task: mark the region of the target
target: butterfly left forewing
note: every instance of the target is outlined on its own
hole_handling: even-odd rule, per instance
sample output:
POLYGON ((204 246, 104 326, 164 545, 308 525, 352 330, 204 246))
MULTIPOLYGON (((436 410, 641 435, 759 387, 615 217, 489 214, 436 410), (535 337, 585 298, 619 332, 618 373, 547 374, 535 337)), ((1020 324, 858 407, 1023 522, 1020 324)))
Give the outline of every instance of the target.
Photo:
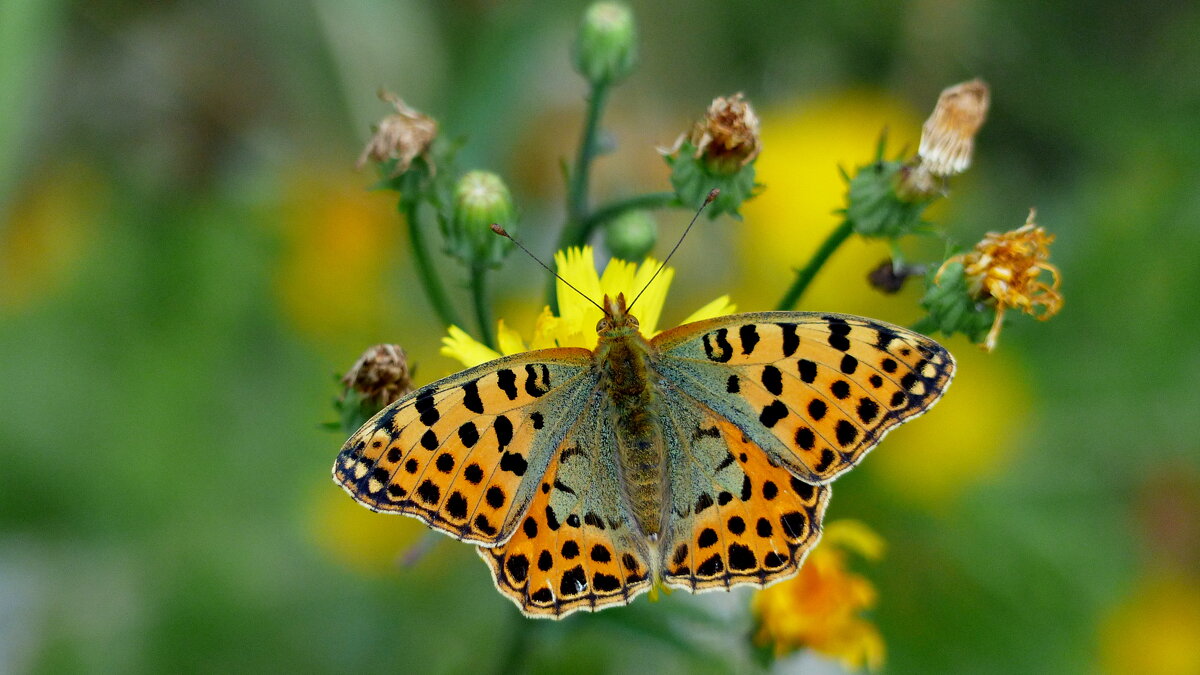
POLYGON ((346 442, 334 463, 333 478, 359 502, 376 511, 402 513, 418 517, 433 527, 465 541, 489 545, 505 540, 515 528, 518 517, 529 503, 557 444, 569 427, 570 411, 578 408, 595 387, 590 350, 557 348, 507 357, 456 374, 415 391, 379 412, 346 442))
POLYGON ((621 494, 616 459, 611 450, 615 441, 610 417, 604 411, 607 399, 599 390, 571 416, 574 425, 558 447, 530 505, 512 537, 502 545, 490 548, 479 547, 479 555, 489 564, 497 588, 520 608, 525 615, 536 618, 560 618, 580 609, 592 611, 615 605, 623 605, 651 587, 651 556, 645 537, 638 532, 621 494))
POLYGON ((931 408, 948 386, 955 370, 952 356, 933 340, 898 326, 854 316, 797 312, 768 312, 727 316, 682 326, 658 335, 651 343, 660 351, 656 369, 687 393, 735 424, 774 459, 808 482, 827 482, 857 463, 889 430, 931 408))

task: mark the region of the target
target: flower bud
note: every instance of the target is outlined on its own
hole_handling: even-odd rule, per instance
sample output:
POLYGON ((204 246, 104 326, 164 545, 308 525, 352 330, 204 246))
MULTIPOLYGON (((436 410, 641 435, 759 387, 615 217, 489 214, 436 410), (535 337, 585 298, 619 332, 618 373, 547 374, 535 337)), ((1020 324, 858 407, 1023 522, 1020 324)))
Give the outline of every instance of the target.
POLYGON ((846 217, 852 224, 856 233, 864 236, 893 238, 912 233, 921 226, 923 212, 930 202, 926 200, 911 201, 900 196, 896 190, 905 167, 901 162, 879 159, 871 164, 859 167, 854 176, 850 178, 847 198, 846 217))
POLYGON ((970 166, 975 136, 985 120, 990 101, 989 89, 982 80, 977 79, 947 88, 940 95, 934 111, 923 125, 918 154, 921 163, 933 176, 944 177, 962 173, 970 166))
POLYGON ((639 210, 627 212, 606 224, 604 232, 604 241, 606 247, 613 257, 630 261, 639 261, 645 258, 653 248, 657 240, 657 224, 649 213, 639 210))
POLYGON ((631 10, 623 3, 603 1, 592 4, 585 12, 574 47, 574 60, 577 70, 594 86, 615 84, 631 73, 637 59, 635 24, 631 10))
POLYGON ((761 150, 759 119, 741 92, 731 96, 714 99, 703 118, 695 123, 690 133, 681 135, 672 147, 658 149, 672 169, 671 181, 681 204, 700 204, 713 189, 720 190, 709 211, 710 219, 727 212, 736 216, 741 204, 755 195, 759 186, 755 182, 754 161, 761 150))
POLYGON ((342 396, 333 401, 339 416, 339 422, 331 423, 330 427, 350 433, 359 428, 378 411, 409 393, 412 387, 406 353, 398 344, 380 344, 368 348, 340 380, 345 389, 342 396))
POLYGON ((361 170, 368 161, 381 162, 395 161, 389 176, 394 177, 407 171, 416 157, 426 154, 439 130, 436 121, 410 107, 395 94, 380 90, 379 95, 381 99, 392 104, 396 112, 384 118, 373 128, 374 132, 357 161, 356 167, 361 170))
POLYGON ((900 291, 905 281, 911 276, 919 275, 923 272, 921 267, 915 267, 899 264, 891 258, 883 261, 868 274, 868 282, 874 288, 885 294, 894 294, 900 291))
POLYGON ((449 253, 469 265, 497 266, 512 247, 510 241, 493 233, 491 225, 498 224, 508 229, 512 229, 514 209, 510 192, 501 178, 496 174, 485 171, 470 171, 462 177, 455 188, 453 214, 449 221, 443 221, 444 235, 449 253))

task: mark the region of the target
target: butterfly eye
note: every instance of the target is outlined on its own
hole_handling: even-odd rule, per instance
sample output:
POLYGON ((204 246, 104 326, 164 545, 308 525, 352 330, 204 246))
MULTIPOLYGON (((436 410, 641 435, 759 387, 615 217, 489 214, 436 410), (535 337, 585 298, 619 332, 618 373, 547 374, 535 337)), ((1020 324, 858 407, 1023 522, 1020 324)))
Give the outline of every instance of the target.
POLYGON ((628 326, 635 329, 640 327, 640 323, 635 317, 631 316, 626 316, 626 322, 628 326))
POLYGON ((605 318, 599 320, 596 326, 596 331, 601 332, 607 330, 611 328, 611 324, 606 316, 605 318))

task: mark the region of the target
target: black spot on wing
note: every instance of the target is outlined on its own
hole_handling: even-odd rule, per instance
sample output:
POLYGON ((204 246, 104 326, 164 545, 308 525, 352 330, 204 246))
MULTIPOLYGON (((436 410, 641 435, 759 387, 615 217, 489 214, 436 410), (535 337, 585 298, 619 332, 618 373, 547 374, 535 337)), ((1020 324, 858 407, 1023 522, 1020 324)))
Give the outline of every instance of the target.
POLYGON ((522 455, 508 452, 504 452, 499 465, 501 470, 507 471, 519 477, 524 475, 528 467, 528 463, 522 455))
POLYGON ((761 339, 754 324, 748 324, 739 327, 739 336, 742 346, 742 354, 747 355, 752 354, 756 346, 761 339))
POLYGON ((798 368, 799 374, 803 382, 810 384, 814 382, 817 374, 817 367, 815 363, 806 359, 800 359, 798 362, 798 368))
POLYGON ((772 365, 768 365, 764 367, 761 376, 761 382, 768 392, 775 396, 780 396, 783 391, 783 385, 782 374, 779 369, 772 365))
POLYGON ((525 366, 526 376, 525 384, 524 386, 526 393, 535 398, 540 397, 547 393, 550 387, 549 373, 546 365, 541 363, 540 368, 541 387, 538 386, 539 372, 532 363, 525 366))
POLYGON ((479 394, 477 381, 473 381, 463 385, 464 398, 463 403, 466 408, 473 413, 480 414, 484 412, 483 404, 479 394))
POLYGON ((788 415, 788 407, 781 401, 777 399, 770 404, 764 406, 760 414, 760 421, 765 427, 770 428, 788 415))
POLYGON ((792 356, 798 348, 800 343, 800 339, 797 332, 797 328, 796 324, 788 323, 782 323, 778 324, 782 331, 782 344, 783 356, 786 358, 792 356))
POLYGON ((516 374, 510 369, 503 369, 497 372, 497 386, 505 393, 509 400, 516 400, 518 393, 516 383, 516 374))
POLYGON ((461 425, 458 431, 459 438, 466 448, 472 448, 478 441, 480 436, 476 427, 473 422, 468 421, 461 425))
POLYGON ((498 442, 498 448, 503 449, 510 443, 513 437, 513 426, 510 420, 504 415, 500 415, 495 420, 493 424, 493 428, 496 434, 498 442))
POLYGON ((732 347, 728 341, 728 329, 722 328, 712 333, 706 333, 703 337, 703 344, 706 357, 715 362, 727 362, 733 357, 733 352, 732 347))
POLYGON ((434 391, 431 389, 427 389, 415 398, 415 410, 419 413, 421 422, 427 426, 431 426, 439 420, 440 416, 434 402, 434 391))

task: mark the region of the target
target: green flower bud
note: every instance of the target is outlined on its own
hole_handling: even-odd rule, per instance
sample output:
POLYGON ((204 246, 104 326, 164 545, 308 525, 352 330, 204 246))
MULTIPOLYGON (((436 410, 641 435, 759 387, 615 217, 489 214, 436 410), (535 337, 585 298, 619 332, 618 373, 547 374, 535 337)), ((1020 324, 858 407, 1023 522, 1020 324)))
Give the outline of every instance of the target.
POLYGON ((596 2, 586 9, 575 44, 573 56, 576 68, 593 86, 614 84, 630 74, 637 60, 635 24, 631 10, 625 4, 614 2, 596 2))
POLYGON ((703 157, 697 156, 697 147, 684 139, 673 150, 674 154, 664 154, 664 159, 671 168, 670 180, 681 205, 698 205, 704 203, 708 195, 715 187, 720 193, 707 210, 710 219, 714 219, 725 212, 739 218, 738 210, 743 202, 756 195, 760 186, 755 181, 755 170, 753 162, 747 163, 734 173, 726 173, 714 170, 703 157))
POLYGON ((495 174, 484 171, 471 171, 462 177, 455 188, 452 218, 448 222, 443 219, 443 230, 448 252, 469 265, 497 266, 513 247, 507 238, 496 236, 490 226, 495 223, 512 230, 514 209, 510 192, 501 178, 495 174))
POLYGON ((645 258, 653 248, 657 239, 657 225, 653 218, 646 211, 630 211, 607 223, 604 232, 604 242, 607 249, 614 257, 631 261, 639 261, 645 258))
POLYGON ((922 224, 922 214, 931 201, 927 199, 908 199, 901 196, 896 189, 907 172, 904 163, 897 161, 885 161, 881 159, 859 168, 853 177, 849 178, 848 203, 845 216, 853 225, 855 232, 863 236, 895 238, 918 231, 922 224))
POLYGON ((938 274, 927 277, 927 290, 920 303, 930 313, 919 328, 931 330, 936 329, 946 335, 963 332, 974 343, 982 343, 996 320, 996 311, 994 307, 976 299, 970 291, 962 262, 955 261, 944 265, 938 274))

